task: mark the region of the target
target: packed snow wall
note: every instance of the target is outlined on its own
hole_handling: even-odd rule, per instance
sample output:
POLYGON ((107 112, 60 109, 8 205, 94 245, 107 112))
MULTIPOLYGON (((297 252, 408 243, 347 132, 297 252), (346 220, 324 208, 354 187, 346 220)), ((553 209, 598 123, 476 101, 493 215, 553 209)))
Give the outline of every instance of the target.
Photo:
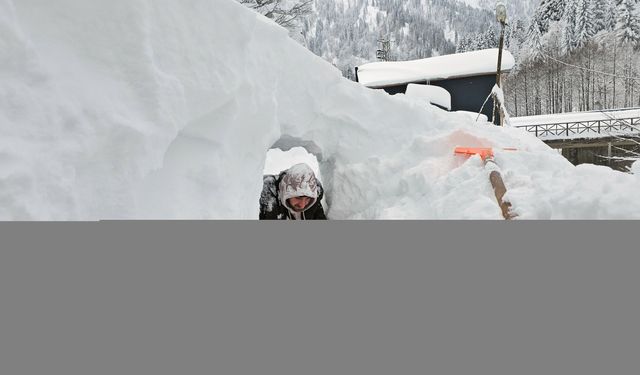
MULTIPOLYGON (((464 161, 452 154, 455 145, 517 147, 519 154, 499 153, 496 158, 504 166, 514 199, 519 197, 521 218, 563 218, 571 210, 557 211, 555 203, 563 197, 548 193, 548 199, 536 189, 549 183, 538 175, 573 176, 575 168, 536 139, 516 129, 504 129, 475 123, 466 115, 448 113, 402 97, 393 98, 343 79, 339 71, 287 37, 287 31, 232 0, 134 0, 90 1, 0 0, 0 220, 83 220, 129 218, 256 218, 266 151, 281 139, 298 139, 303 144, 313 143, 322 157, 320 167, 327 193, 330 218, 501 218, 479 158, 464 161)), ((634 176, 615 175, 625 193, 634 176)), ((591 182, 592 174, 581 171, 579 184, 591 182)), ((637 202, 625 205, 627 215, 639 206, 637 202)), ((574 201, 581 209, 595 202, 574 201)), ((619 216, 621 211, 612 210, 609 216, 619 216)))

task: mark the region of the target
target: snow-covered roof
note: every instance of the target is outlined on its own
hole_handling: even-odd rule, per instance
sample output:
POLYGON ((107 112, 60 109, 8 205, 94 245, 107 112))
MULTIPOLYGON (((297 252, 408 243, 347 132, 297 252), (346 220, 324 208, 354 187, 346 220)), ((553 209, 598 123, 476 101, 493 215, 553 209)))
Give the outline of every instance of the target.
MULTIPOLYGON (((368 87, 377 88, 407 83, 429 81, 452 78, 458 78, 495 73, 497 69, 498 49, 487 49, 483 50, 441 56, 417 60, 398 62, 377 62, 365 64, 358 67, 358 81, 368 87)), ((505 72, 511 70, 515 64, 515 59, 510 52, 503 50, 502 71, 505 72)))

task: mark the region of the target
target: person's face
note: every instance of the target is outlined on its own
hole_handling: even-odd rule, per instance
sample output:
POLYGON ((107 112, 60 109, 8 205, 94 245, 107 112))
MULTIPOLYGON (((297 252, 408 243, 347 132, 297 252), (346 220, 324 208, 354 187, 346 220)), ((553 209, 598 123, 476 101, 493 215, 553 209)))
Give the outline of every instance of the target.
POLYGON ((312 198, 306 196, 303 196, 299 197, 293 197, 288 199, 289 205, 295 209, 295 210, 300 211, 307 207, 307 205, 311 202, 312 198))

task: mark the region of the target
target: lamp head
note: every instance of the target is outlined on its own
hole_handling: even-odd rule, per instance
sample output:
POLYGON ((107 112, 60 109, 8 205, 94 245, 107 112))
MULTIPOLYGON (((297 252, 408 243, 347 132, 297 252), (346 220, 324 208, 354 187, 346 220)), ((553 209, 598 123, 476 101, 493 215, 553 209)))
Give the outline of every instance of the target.
POLYGON ((498 1, 496 5, 496 16, 498 21, 502 24, 506 24, 507 20, 507 11, 506 6, 503 1, 498 1))

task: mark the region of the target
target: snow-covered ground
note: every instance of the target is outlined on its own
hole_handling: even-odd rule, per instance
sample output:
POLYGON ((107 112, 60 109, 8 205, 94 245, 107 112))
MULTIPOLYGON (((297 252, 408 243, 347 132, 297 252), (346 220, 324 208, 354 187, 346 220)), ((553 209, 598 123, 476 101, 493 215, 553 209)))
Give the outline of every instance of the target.
POLYGON ((446 112, 405 98, 395 98, 342 78, 340 72, 290 39, 287 31, 232 0, 151 1, 137 0, 69 0, 47 1, 0 0, 0 220, 86 220, 124 218, 256 218, 267 152, 281 137, 314 143, 327 196, 328 216, 333 219, 425 218, 444 219, 463 218, 502 219, 481 159, 454 156, 454 146, 516 147, 518 151, 496 151, 496 161, 501 168, 515 212, 525 219, 600 218, 640 218, 640 177, 590 165, 575 167, 532 135, 521 130, 476 123, 467 115, 446 112))

